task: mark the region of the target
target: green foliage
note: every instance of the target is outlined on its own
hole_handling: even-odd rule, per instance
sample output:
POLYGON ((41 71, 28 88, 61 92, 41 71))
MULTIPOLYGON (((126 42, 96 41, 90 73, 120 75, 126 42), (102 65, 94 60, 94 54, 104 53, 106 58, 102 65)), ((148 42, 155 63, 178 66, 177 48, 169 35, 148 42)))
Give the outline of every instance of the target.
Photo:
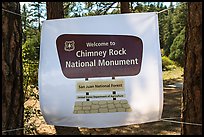
MULTIPOLYGON (((30 119, 34 117, 36 112, 35 111, 31 106, 27 106, 29 107, 25 107, 24 110, 24 123, 29 123, 29 121, 32 120, 30 119)), ((37 128, 34 123, 30 123, 30 125, 26 125, 24 126, 25 128, 24 134, 34 134, 35 133, 37 128)))
MULTIPOLYGON (((90 16, 101 15, 112 14, 112 11, 111 13, 109 12, 110 8, 113 8, 113 5, 117 2, 64 2, 65 16, 65 18, 75 17, 90 16)), ((115 13, 115 8, 114 11, 115 13)))
POLYGON ((176 9, 174 10, 172 23, 173 27, 172 35, 174 38, 173 42, 170 47, 170 52, 169 57, 170 59, 175 61, 179 65, 183 67, 184 65, 184 53, 185 35, 185 31, 187 19, 187 9, 186 4, 182 4, 182 5, 176 7, 176 9))
POLYGON ((169 17, 165 18, 164 33, 164 48, 163 46, 164 50, 164 53, 167 57, 170 53, 170 47, 173 42, 174 36, 173 38, 172 32, 173 28, 172 21, 173 16, 171 11, 168 12, 168 16, 169 17))
MULTIPOLYGON (((22 43, 23 41, 22 47, 22 51, 23 71, 23 84, 24 96, 24 100, 29 102, 29 99, 34 100, 39 100, 39 94, 33 91, 36 87, 37 89, 38 79, 38 70, 40 42, 40 27, 35 25, 33 25, 35 24, 37 19, 40 26, 40 20, 41 16, 40 11, 42 11, 41 7, 39 4, 41 3, 32 3, 31 5, 32 7, 30 11, 24 4, 21 14, 23 15, 22 20, 23 38, 22 43), (30 17, 32 18, 27 18, 30 17)), ((37 127, 33 119, 40 116, 40 111, 35 108, 33 107, 35 106, 26 106, 25 104, 24 109, 24 124, 25 122, 24 128, 25 126, 24 134, 33 134, 37 133, 36 131, 37 127)))
POLYGON ((176 68, 175 62, 170 59, 166 56, 162 56, 162 70, 172 70, 176 68))
MULTIPOLYGON (((22 51, 23 69, 23 82, 24 92, 28 92, 29 92, 28 87, 30 85, 34 85, 32 86, 36 87, 38 83, 38 70, 39 56, 40 38, 40 33, 35 34, 37 35, 31 37, 30 39, 29 37, 23 45, 22 47, 22 51)), ((26 93, 24 94, 28 95, 26 93)))
POLYGON ((39 33, 41 29, 41 18, 45 18, 43 14, 43 12, 45 9, 44 5, 46 4, 43 2, 30 2, 32 3, 28 5, 32 8, 31 9, 32 13, 31 11, 32 19, 31 21, 38 24, 39 25, 34 25, 35 28, 38 29, 39 33))
MULTIPOLYGON (((160 13, 158 17, 159 27, 159 31, 160 45, 162 49, 163 49, 163 48, 165 44, 164 35, 165 37, 165 31, 166 17, 165 13, 161 14, 160 13)), ((163 10, 167 8, 162 6, 164 5, 160 4, 160 5, 160 10, 163 10)))
MULTIPOLYGON (((177 36, 186 25, 186 21, 187 13, 186 4, 182 3, 176 3, 182 5, 176 6, 170 10, 166 11, 169 13, 167 15, 166 12, 162 13, 159 14, 159 26, 160 40, 161 48, 165 49, 164 50, 164 55, 169 57, 172 51, 171 48, 172 43, 173 45, 174 40, 177 36)), ((181 51, 179 52, 184 52, 182 48, 180 48, 181 51)))
POLYGON ((179 65, 183 67, 184 65, 184 53, 185 37, 185 26, 181 31, 179 35, 175 38, 172 45, 171 45, 169 58, 172 60, 176 61, 179 65))
POLYGON ((173 15, 173 21, 172 19, 173 29, 173 36, 176 37, 186 25, 187 21, 187 8, 186 4, 183 4, 175 8, 173 15))
POLYGON ((163 84, 167 85, 168 84, 172 84, 173 80, 175 83, 178 79, 180 81, 181 80, 182 81, 183 80, 184 68, 177 66, 175 69, 171 70, 164 71, 162 72, 163 78, 163 84))
POLYGON ((24 123, 28 123, 30 124, 25 124, 24 127, 25 127, 24 134, 28 135, 32 135, 37 133, 37 128, 38 128, 36 124, 35 125, 35 120, 32 119, 38 117, 42 115, 39 109, 34 108, 35 103, 33 106, 26 106, 24 109, 24 123))
POLYGON ((39 45, 40 47, 39 34, 37 37, 33 37, 28 39, 27 40, 23 45, 23 52, 22 56, 23 54, 23 59, 24 63, 34 63, 34 62, 39 60, 39 45))
POLYGON ((27 18, 31 15, 31 11, 29 10, 28 9, 26 5, 27 4, 24 4, 21 11, 22 19, 22 32, 23 30, 22 37, 22 42, 24 43, 25 42, 29 32, 31 32, 27 30, 30 30, 32 25, 31 26, 32 22, 31 19, 27 18))
POLYGON ((162 3, 158 2, 131 2, 131 6, 132 12, 138 13, 143 12, 153 12, 162 10, 164 8, 162 3))

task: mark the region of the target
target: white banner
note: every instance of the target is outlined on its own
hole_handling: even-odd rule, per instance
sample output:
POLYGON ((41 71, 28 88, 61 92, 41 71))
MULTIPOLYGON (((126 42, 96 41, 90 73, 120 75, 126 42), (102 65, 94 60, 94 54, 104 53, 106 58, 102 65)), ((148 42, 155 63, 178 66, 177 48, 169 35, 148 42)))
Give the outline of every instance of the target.
POLYGON ((156 121, 160 120, 162 114, 163 104, 162 66, 159 40, 158 17, 155 12, 150 12, 146 13, 135 13, 111 15, 95 16, 72 18, 48 20, 44 21, 42 26, 40 52, 39 77, 39 85, 40 107, 45 120, 48 124, 60 126, 95 128, 102 128, 144 123, 156 121))

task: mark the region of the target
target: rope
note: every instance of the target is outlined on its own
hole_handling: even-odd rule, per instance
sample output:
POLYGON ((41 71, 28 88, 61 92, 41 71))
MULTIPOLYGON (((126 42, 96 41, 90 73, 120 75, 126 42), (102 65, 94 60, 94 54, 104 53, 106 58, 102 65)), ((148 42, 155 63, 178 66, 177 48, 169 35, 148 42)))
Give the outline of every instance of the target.
POLYGON ((15 131, 19 130, 23 130, 25 128, 16 128, 18 129, 14 129, 6 130, 2 131, 2 133, 15 131))
POLYGON ((2 10, 7 12, 10 13, 23 17, 25 17, 25 18, 29 16, 24 16, 15 12, 10 11, 5 9, 2 9, 2 10))
POLYGON ((160 119, 162 121, 174 123, 181 124, 193 125, 198 126, 202 126, 202 124, 192 123, 188 122, 184 122, 176 121, 172 120, 160 119))
MULTIPOLYGON (((202 124, 195 123, 185 122, 176 121, 172 120, 167 120, 170 119, 181 118, 179 117, 173 117, 171 118, 163 118, 159 120, 161 121, 170 122, 171 123, 184 124, 198 126, 202 126, 202 124)), ((7 130, 2 131, 2 133, 15 131, 20 130, 22 130, 26 128, 26 127, 22 128, 19 128, 7 130)))
MULTIPOLYGON (((14 12, 4 9, 2 9, 3 11, 16 15, 23 17, 32 19, 31 16, 24 16, 20 14, 14 12)), ((42 23, 44 22, 42 21, 41 21, 42 23)))
POLYGON ((18 131, 19 130, 28 129, 32 123, 28 123, 30 124, 24 125, 24 127, 14 129, 10 129, 2 131, 2 133, 9 132, 18 131))

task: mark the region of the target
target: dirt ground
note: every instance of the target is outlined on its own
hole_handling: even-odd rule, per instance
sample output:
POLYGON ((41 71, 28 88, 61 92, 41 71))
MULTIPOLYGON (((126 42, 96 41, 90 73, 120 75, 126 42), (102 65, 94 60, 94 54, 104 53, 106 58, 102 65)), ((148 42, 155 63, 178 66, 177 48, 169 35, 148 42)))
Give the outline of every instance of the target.
MULTIPOLYGON (((181 131, 181 129, 180 125, 181 124, 164 121, 150 122, 152 123, 137 124, 126 126, 107 128, 82 128, 60 127, 56 127, 52 125, 47 125, 44 120, 41 114, 39 106, 39 102, 37 99, 31 98, 25 102, 25 108, 29 108, 36 111, 34 111, 28 116, 30 116, 29 120, 25 123, 25 131, 24 129, 25 134, 30 135, 180 135, 181 131)), ((176 118, 174 119, 169 119, 179 121, 180 119, 179 120, 181 113, 181 107, 182 87, 178 85, 180 84, 181 86, 182 80, 183 79, 170 79, 172 80, 167 80, 163 82, 164 84, 164 91, 163 89, 164 97, 164 103, 163 108, 162 119, 165 118, 176 118)), ((35 92, 38 93, 37 89, 35 92)))

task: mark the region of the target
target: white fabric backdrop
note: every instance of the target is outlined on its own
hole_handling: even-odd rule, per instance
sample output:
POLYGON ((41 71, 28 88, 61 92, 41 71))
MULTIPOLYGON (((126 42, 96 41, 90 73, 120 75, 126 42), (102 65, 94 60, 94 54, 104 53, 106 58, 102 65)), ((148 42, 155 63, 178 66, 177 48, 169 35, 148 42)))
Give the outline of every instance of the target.
MULTIPOLYGON (((146 13, 135 13, 111 15, 95 16, 64 19, 47 20, 43 22, 41 36, 40 54, 39 75, 39 87, 40 105, 41 111, 47 123, 53 125, 75 127, 100 128, 110 127, 151 122, 160 120, 162 114, 163 104, 163 94, 162 71, 160 48, 159 39, 158 17, 155 12, 150 12, 146 13), (85 79, 68 79, 63 75, 60 64, 56 46, 56 38, 63 34, 93 34, 116 35, 129 35, 136 36, 142 39, 143 43, 143 52, 141 70, 139 74, 135 76, 117 77, 117 79, 121 79, 125 81, 125 89, 126 99, 133 110, 130 112, 98 113, 94 114, 73 114, 73 110, 76 99, 76 82, 84 80, 85 79)), ((102 77, 104 78, 93 78, 91 79, 110 80, 111 78, 102 77)))

